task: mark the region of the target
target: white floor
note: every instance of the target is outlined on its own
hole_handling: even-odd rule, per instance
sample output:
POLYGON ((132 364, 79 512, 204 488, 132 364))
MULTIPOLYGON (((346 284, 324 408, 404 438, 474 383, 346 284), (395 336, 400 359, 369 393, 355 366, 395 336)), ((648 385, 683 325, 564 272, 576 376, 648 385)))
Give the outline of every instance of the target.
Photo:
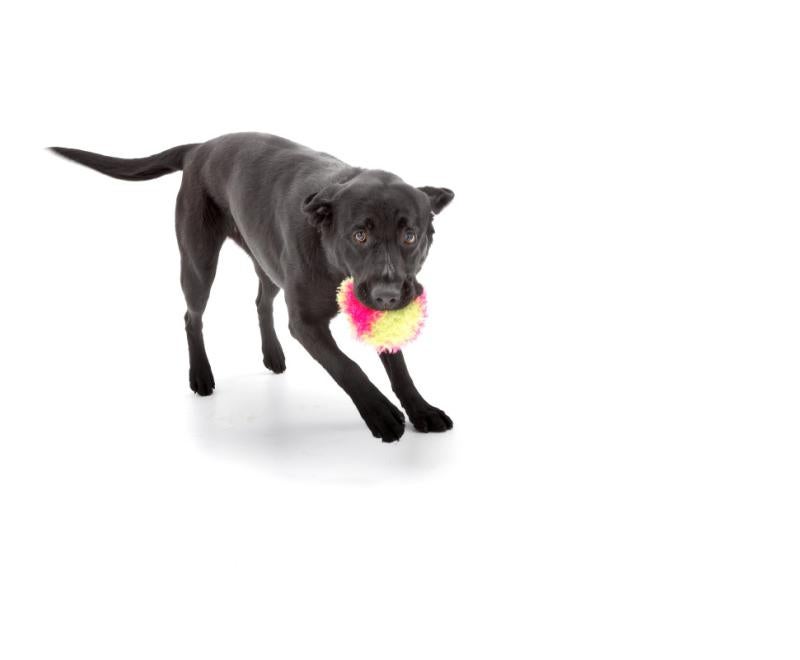
MULTIPOLYGON (((19 658, 55 657, 66 648, 86 658, 196 657, 447 657, 470 654, 480 657, 592 657, 593 648, 614 649, 617 657, 790 657, 797 614, 797 450, 774 389, 759 399, 760 385, 723 385, 709 365, 693 379, 668 357, 652 358, 647 367, 664 378, 644 377, 643 366, 608 335, 611 356, 594 355, 557 331, 534 331, 541 340, 525 351, 502 341, 468 356, 462 340, 442 341, 449 316, 436 317, 407 357, 423 392, 453 415, 455 430, 438 436, 408 431, 400 443, 385 446, 370 436, 344 395, 281 329, 288 356, 288 372, 276 377, 261 369, 252 293, 233 290, 250 268, 234 249, 226 249, 205 327, 218 387, 213 397, 199 398, 188 391, 177 285, 146 284, 154 309, 133 318, 115 301, 92 307, 85 291, 69 303, 85 312, 65 325, 60 350, 46 351, 45 312, 37 310, 7 374, 0 482, 3 522, 3 645, 19 658)), ((336 325, 341 342, 388 392, 377 359, 336 325)))

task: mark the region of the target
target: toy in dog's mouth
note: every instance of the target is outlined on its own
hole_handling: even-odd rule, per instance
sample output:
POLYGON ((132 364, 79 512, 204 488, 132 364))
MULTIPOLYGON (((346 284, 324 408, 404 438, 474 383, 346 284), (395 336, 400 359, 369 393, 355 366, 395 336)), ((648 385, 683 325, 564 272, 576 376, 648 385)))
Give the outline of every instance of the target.
POLYGON ((377 352, 397 352, 405 345, 417 337, 422 328, 427 312, 426 295, 424 291, 403 308, 395 310, 376 310, 365 305, 356 296, 354 289, 354 281, 351 276, 343 281, 337 290, 337 300, 340 311, 346 316, 356 337, 360 340, 376 348, 377 352))

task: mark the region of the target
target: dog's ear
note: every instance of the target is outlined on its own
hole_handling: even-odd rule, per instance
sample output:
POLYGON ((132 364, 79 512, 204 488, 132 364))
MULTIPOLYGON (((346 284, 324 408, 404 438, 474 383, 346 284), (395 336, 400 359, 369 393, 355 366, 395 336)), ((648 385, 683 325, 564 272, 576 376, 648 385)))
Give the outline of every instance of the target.
POLYGON ((437 187, 423 186, 418 189, 428 196, 433 214, 435 215, 439 213, 451 202, 454 197, 453 191, 447 188, 437 187))
POLYGON ((333 217, 333 203, 341 187, 339 184, 333 184, 317 192, 309 195, 303 200, 302 209, 311 225, 317 228, 330 227, 333 217))

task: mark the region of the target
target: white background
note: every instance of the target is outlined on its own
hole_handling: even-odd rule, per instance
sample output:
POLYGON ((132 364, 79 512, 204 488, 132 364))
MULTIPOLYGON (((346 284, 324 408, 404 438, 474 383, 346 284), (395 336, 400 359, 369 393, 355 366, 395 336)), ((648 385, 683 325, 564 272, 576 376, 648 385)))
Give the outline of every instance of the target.
MULTIPOLYGON (((324 3, 26 3, 4 8, 0 39, 3 66, 0 485, 0 655, 4 658, 704 658, 797 658, 800 653, 799 385, 800 25, 792 2, 672 2, 666 3, 324 3), (407 434, 392 447, 372 439, 349 400, 289 336, 281 297, 276 318, 289 369, 278 377, 262 368, 252 267, 235 246, 226 245, 204 324, 218 392, 203 400, 190 392, 172 211, 180 175, 142 183, 115 182, 44 151, 53 143, 134 157, 241 129, 277 133, 354 163, 394 171, 414 185, 450 186, 457 198, 437 220, 436 242, 421 278, 430 294, 431 322, 406 357, 423 395, 454 417, 455 430, 442 435, 407 434)), ((336 321, 341 344, 388 394, 378 360, 336 321)))

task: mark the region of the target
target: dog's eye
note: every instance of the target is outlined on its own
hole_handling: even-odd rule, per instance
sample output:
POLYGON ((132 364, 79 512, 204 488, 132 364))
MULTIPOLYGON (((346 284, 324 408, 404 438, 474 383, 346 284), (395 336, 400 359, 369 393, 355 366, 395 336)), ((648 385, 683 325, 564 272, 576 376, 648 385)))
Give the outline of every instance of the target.
POLYGON ((403 239, 404 243, 408 245, 415 243, 416 239, 416 233, 412 230, 407 230, 404 232, 403 239))
POLYGON ((358 243, 362 244, 366 242, 367 238, 367 232, 364 230, 356 230, 353 235, 353 240, 358 243))

